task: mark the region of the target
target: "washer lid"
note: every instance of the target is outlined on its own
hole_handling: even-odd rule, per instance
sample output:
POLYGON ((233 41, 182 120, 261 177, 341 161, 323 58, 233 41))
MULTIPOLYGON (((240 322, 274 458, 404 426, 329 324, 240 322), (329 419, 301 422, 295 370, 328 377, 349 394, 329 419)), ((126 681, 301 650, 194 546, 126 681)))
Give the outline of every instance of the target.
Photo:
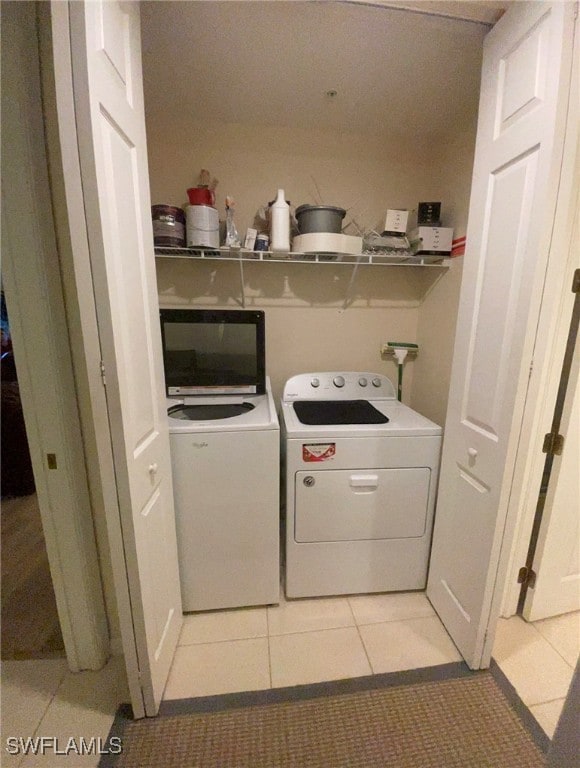
POLYGON ((265 316, 263 311, 247 310, 234 310, 160 309, 162 345, 167 396, 191 396, 249 394, 265 394, 265 316))

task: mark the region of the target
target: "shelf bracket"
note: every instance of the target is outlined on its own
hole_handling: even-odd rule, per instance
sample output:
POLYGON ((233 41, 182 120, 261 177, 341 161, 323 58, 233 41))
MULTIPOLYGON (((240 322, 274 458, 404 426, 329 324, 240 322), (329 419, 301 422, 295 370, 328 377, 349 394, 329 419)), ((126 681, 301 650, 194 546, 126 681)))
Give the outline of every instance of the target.
POLYGON ((348 286, 346 291, 345 298, 343 304, 343 310, 346 310, 348 308, 350 296, 355 283, 360 261, 357 260, 354 266, 348 286))
POLYGON ((244 272, 243 261, 241 257, 239 259, 240 282, 241 296, 241 304, 242 308, 246 309, 245 285, 244 272))

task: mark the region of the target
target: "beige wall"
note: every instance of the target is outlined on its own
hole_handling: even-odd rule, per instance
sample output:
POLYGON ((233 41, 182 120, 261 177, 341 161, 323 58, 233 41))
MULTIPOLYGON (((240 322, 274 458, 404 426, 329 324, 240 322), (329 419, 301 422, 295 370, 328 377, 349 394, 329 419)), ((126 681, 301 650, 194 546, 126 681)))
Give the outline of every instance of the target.
MULTIPOLYGON (((217 206, 223 218, 225 193, 233 195, 237 202, 236 219, 240 234, 252 223, 256 209, 273 198, 277 188, 282 186, 293 205, 317 201, 318 187, 324 202, 349 208, 345 223, 353 216, 362 227, 379 227, 388 206, 414 208, 421 199, 442 199, 444 208, 449 208, 442 192, 449 189, 438 154, 430 147, 414 142, 410 136, 343 135, 245 125, 208 125, 149 112, 147 124, 152 203, 185 205, 187 187, 195 184, 202 166, 219 179, 217 206)), ((278 398, 285 380, 294 373, 318 370, 364 370, 381 372, 395 379, 397 370, 391 361, 380 360, 380 344, 388 340, 417 342, 421 300, 438 275, 436 270, 368 266, 359 268, 348 308, 343 309, 353 266, 336 264, 244 264, 244 277, 247 305, 267 311, 267 370, 278 398)), ((170 259, 156 259, 160 305, 164 307, 240 306, 240 272, 237 264, 170 259)), ((410 403, 413 386, 413 362, 405 367, 404 400, 410 403)))
POLYGON ((453 260, 451 267, 445 276, 435 287, 420 307, 417 332, 417 343, 419 347, 419 353, 414 364, 415 374, 411 402, 413 408, 444 427, 446 414, 456 322, 463 263, 463 257, 458 257, 453 260))
POLYGON ((206 168, 218 179, 217 204, 221 219, 225 218, 224 201, 227 194, 236 200, 236 223, 241 234, 251 225, 257 208, 274 199, 277 188, 282 188, 294 207, 304 203, 322 203, 341 206, 348 211, 344 224, 354 217, 361 225, 372 228, 380 224, 388 207, 414 208, 419 200, 439 193, 438 163, 429 147, 416 143, 409 134, 391 136, 327 133, 277 127, 241 124, 208 124, 181 116, 160 114, 147 104, 147 132, 152 203, 183 205, 187 203, 186 189, 197 184, 200 168, 206 168))
MULTIPOLYGON (((417 332, 418 308, 417 289, 407 282, 395 281, 405 299, 393 296, 397 292, 388 279, 396 270, 374 267, 361 268, 355 289, 357 300, 345 310, 343 305, 353 266, 341 265, 268 264, 244 264, 246 287, 246 306, 266 310, 266 328, 267 372, 271 378, 276 399, 280 397, 286 379, 299 372, 330 370, 368 370, 394 375, 392 364, 380 361, 380 344, 392 337, 414 340, 417 332)), ((234 298, 239 296, 239 272, 237 263, 202 263, 157 259, 157 271, 161 307, 200 307, 213 306, 240 308, 234 298)), ((409 392, 413 379, 409 376, 409 392)))
POLYGON ((440 159, 440 187, 443 198, 446 202, 444 211, 443 226, 453 226, 455 230, 455 238, 466 234, 467 227, 475 145, 477 129, 477 115, 473 115, 471 124, 458 127, 454 134, 447 137, 443 144, 440 159))
MULTIPOLYGON (((417 410, 441 425, 445 423, 458 306, 464 256, 453 259, 451 269, 427 296, 419 311, 417 339, 420 349, 415 365, 415 383, 413 387, 411 405, 417 410)), ((441 159, 442 194, 447 203, 445 214, 455 227, 455 237, 466 234, 476 131, 475 118, 473 124, 457 132, 446 144, 441 159)))

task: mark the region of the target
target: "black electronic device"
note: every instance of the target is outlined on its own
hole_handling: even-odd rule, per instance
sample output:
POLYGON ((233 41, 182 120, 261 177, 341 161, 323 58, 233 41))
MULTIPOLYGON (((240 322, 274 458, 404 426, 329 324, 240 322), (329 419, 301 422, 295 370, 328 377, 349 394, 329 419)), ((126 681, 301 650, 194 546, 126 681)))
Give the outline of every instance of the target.
POLYGON ((418 207, 418 226, 428 226, 441 227, 441 202, 419 202, 418 207))

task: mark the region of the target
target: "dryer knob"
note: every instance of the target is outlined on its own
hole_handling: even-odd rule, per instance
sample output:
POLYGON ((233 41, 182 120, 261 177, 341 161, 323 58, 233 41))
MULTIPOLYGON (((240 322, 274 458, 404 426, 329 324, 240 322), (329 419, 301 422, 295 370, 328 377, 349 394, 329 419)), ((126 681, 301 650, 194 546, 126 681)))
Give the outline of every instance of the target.
POLYGON ((311 383, 311 386, 315 388, 319 387, 320 383, 320 380, 317 378, 313 378, 310 383, 311 383))
POLYGON ((377 388, 381 386, 381 380, 379 377, 375 377, 372 381, 372 385, 377 388))
POLYGON ((361 377, 360 379, 359 377, 358 384, 362 387, 366 387, 368 383, 368 381, 365 377, 361 377))
POLYGON ((345 384, 345 380, 343 376, 336 376, 333 380, 334 385, 339 388, 343 388, 345 384))

